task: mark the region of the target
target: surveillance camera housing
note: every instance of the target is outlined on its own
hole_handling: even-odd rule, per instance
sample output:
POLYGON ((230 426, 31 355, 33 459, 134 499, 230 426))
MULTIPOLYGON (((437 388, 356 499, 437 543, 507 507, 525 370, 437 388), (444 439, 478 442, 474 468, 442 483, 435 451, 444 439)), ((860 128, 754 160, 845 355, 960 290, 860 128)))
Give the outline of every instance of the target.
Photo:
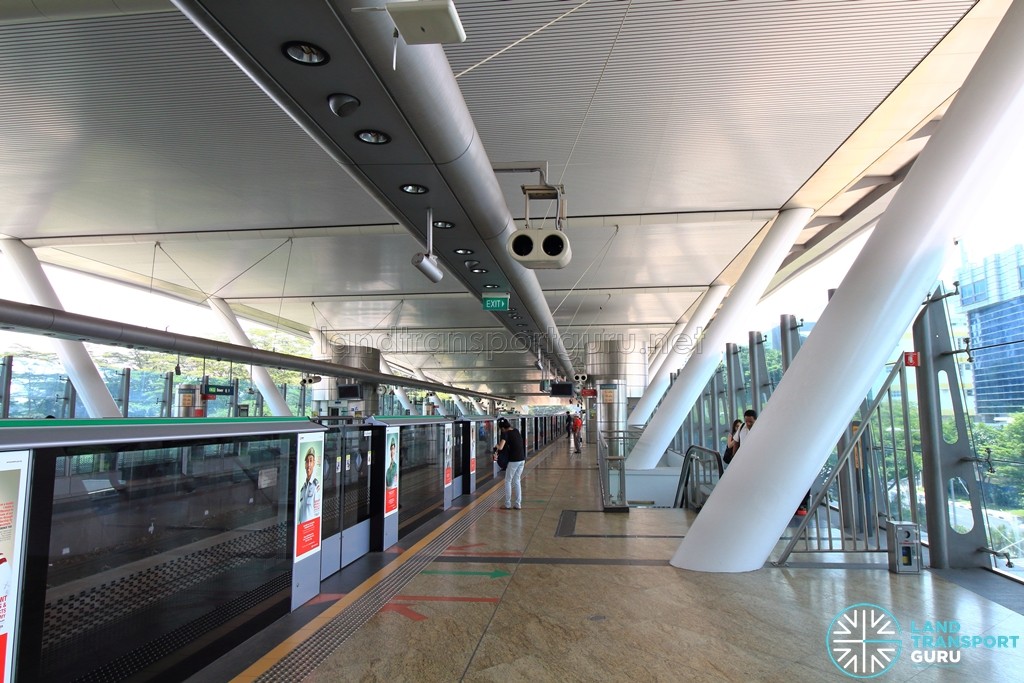
POLYGON ((443 277, 443 273, 438 264, 436 256, 428 256, 422 253, 418 253, 413 256, 411 263, 415 266, 432 282, 437 283, 441 281, 443 277))
POLYGON ((560 269, 568 265, 571 259, 571 249, 569 241, 564 232, 558 230, 536 229, 524 229, 513 232, 507 243, 508 252, 514 259, 526 268, 535 269, 560 269))

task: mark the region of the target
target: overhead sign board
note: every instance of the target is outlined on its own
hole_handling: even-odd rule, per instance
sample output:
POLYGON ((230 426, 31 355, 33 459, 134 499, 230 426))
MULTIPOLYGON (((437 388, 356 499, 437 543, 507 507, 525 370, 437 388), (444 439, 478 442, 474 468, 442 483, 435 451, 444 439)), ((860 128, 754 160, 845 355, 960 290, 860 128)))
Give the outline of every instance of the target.
POLYGON ((504 312, 509 310, 510 293, 484 293, 482 296, 482 304, 483 310, 488 311, 504 312))
POLYGON ((580 393, 582 397, 597 397, 597 390, 592 388, 583 388, 580 393))
POLYGON ((234 394, 234 389, 233 385, 219 385, 208 383, 202 387, 202 393, 211 396, 230 396, 234 394))

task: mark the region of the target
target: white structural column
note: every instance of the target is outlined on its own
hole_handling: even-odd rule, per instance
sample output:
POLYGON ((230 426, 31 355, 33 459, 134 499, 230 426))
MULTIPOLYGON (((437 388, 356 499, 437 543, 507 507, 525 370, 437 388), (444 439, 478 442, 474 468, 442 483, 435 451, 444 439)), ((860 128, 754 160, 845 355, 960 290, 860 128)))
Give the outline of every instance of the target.
POLYGON ((461 416, 466 416, 471 414, 464 401, 458 395, 453 393, 452 397, 461 416))
POLYGON ((666 339, 666 343, 659 352, 651 368, 651 378, 642 396, 627 419, 629 425, 645 425, 670 384, 671 373, 684 365, 693 353, 702 347, 702 340, 711 319, 729 290, 726 285, 713 285, 705 293, 695 312, 685 324, 677 324, 666 339))
MULTIPOLYGON (((408 397, 407 393, 404 387, 396 385, 394 389, 395 394, 403 408, 411 415, 413 410, 412 404, 408 397)), ((392 368, 382 354, 380 360, 381 372, 387 374, 395 374, 392 368)))
MULTIPOLYGON (((281 417, 292 416, 292 412, 265 368, 261 366, 252 366, 252 379, 274 416, 281 417)), ((232 343, 249 348, 254 348, 230 307, 226 302, 219 298, 211 297, 209 301, 209 306, 220 318, 232 343)))
POLYGON ((753 430, 671 560, 673 566, 701 571, 734 572, 755 570, 763 566, 824 461, 936 281, 957 230, 962 230, 985 200, 978 190, 989 185, 1024 131, 1024 1, 1013 4, 929 142, 769 401, 753 430))
MULTIPOLYGON (((77 393, 91 418, 120 418, 122 414, 82 342, 53 338, 52 343, 77 393)), ((57 310, 65 311, 33 251, 17 239, 1 239, 0 249, 5 253, 24 286, 25 292, 34 304, 57 310)))
MULTIPOLYGON (((427 397, 429 402, 436 406, 438 414, 442 416, 448 416, 438 396, 433 392, 428 392, 427 397)), ((435 381, 429 378, 418 368, 413 368, 413 372, 417 379, 427 382, 433 382, 435 381)))
POLYGON ((477 415, 486 415, 487 413, 485 408, 481 402, 477 398, 473 397, 468 397, 473 406, 475 410, 477 415))
POLYGON ((660 406, 626 460, 627 469, 650 469, 656 466, 691 408, 717 367, 726 343, 736 331, 736 327, 743 324, 750 310, 754 307, 801 230, 814 212, 808 208, 783 210, 777 217, 733 288, 718 314, 707 328, 698 351, 692 353, 660 406))

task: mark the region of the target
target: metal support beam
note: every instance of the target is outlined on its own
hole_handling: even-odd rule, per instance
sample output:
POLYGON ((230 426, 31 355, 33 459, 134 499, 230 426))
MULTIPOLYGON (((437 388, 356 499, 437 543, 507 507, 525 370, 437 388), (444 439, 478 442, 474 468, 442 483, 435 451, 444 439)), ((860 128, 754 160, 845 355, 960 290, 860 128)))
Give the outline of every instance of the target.
MULTIPOLYGON (((0 323, 6 323, 13 331, 60 336, 125 347, 143 349, 301 371, 319 375, 343 377, 374 383, 394 384, 448 392, 452 388, 444 385, 337 365, 333 363, 235 345, 206 339, 70 313, 60 310, 0 299, 0 323)), ((494 399, 495 395, 459 388, 459 394, 494 399)), ((511 400, 499 396, 497 400, 511 400)))

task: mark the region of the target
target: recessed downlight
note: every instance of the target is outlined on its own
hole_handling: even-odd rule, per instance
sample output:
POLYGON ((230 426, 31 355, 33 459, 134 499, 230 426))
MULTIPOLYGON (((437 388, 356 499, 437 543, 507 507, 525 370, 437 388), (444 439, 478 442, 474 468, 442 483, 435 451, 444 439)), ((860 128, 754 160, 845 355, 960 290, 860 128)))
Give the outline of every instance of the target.
POLYGON ((458 255, 469 255, 474 253, 473 249, 463 248, 454 249, 454 253, 458 255))
POLYGON ((476 267, 478 268, 473 268, 472 267, 471 272, 477 274, 483 274, 489 272, 487 268, 482 268, 476 267))
POLYGON ((427 187, 417 184, 410 183, 408 184, 404 184, 400 186, 400 190, 408 194, 415 194, 415 195, 427 193, 429 191, 427 187))
POLYGON ((381 131, 369 129, 365 129, 357 132, 355 137, 359 140, 367 144, 378 145, 388 144, 392 139, 388 134, 381 131))
POLYGON ((329 61, 329 54, 321 48, 313 44, 299 41, 293 41, 285 44, 282 49, 286 57, 299 64, 311 66, 317 66, 325 64, 329 61))
POLYGON ((339 117, 346 117, 351 115, 357 111, 361 104, 358 98, 345 93, 336 93, 328 96, 328 106, 335 115, 339 117))
POLYGON ((433 227, 436 229, 451 229, 455 227, 454 223, 450 221, 440 220, 435 220, 433 223, 433 227))
POLYGON ((485 289, 496 289, 500 286, 498 284, 488 283, 483 285, 485 289))
POLYGON ((521 328, 529 326, 527 324, 523 323, 517 323, 517 325, 516 326, 521 328))

